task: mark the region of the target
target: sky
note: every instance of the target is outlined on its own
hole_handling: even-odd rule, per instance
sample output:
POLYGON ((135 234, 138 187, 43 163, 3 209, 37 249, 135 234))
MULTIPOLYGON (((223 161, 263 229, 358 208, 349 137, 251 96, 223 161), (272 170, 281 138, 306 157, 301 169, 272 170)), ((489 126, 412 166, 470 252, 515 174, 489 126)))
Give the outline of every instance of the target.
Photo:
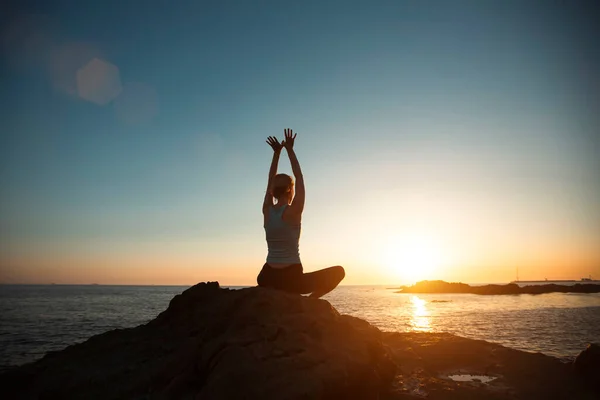
MULTIPOLYGON (((193 284, 202 281, 218 281, 224 285, 253 285, 267 254, 261 211, 272 151, 264 140, 271 135, 281 138, 286 127, 298 133, 295 148, 303 170, 307 191, 299 252, 306 272, 337 264, 346 267, 345 284, 404 284, 427 278, 469 282, 507 282, 519 275, 520 279, 575 279, 600 276, 600 60, 597 44, 599 12, 591 1, 214 1, 144 2, 125 0, 100 2, 58 1, 20 2, 1 19, 0 176, 0 283, 193 284)), ((292 173, 284 151, 278 171, 292 173)))

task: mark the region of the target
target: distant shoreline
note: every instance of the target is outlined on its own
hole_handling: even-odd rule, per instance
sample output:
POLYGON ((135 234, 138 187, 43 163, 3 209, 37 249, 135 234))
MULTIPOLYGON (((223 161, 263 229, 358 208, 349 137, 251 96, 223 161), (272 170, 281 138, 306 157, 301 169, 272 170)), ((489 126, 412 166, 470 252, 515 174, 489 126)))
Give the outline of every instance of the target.
POLYGON ((479 286, 473 286, 462 283, 450 283, 440 280, 435 281, 422 281, 410 286, 402 286, 394 293, 409 293, 420 294, 435 293, 439 294, 446 293, 463 293, 468 294, 491 295, 524 294, 565 293, 600 293, 600 283, 577 283, 573 285, 560 285, 552 283, 548 284, 523 286, 522 287, 515 283, 503 284, 491 284, 479 286))

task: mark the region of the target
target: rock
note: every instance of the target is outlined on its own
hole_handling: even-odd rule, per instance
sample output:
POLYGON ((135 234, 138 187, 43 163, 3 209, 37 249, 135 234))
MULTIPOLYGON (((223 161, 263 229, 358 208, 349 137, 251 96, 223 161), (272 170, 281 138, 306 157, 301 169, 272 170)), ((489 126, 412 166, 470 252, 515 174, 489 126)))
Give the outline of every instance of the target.
POLYGON ((386 332, 382 338, 392 351, 399 366, 397 375, 392 384, 392 388, 386 396, 385 400, 400 400, 424 398, 428 400, 470 399, 495 400, 537 399, 592 400, 600 399, 600 389, 582 385, 570 363, 566 363, 559 359, 541 354, 520 351, 484 341, 464 338, 447 333, 430 332, 386 332), (471 381, 454 381, 451 377, 456 375, 478 377, 471 381))
POLYGON ((593 343, 588 345, 586 349, 581 352, 576 358, 573 363, 574 368, 577 373, 585 382, 591 386, 595 386, 600 394, 600 345, 593 343))
POLYGON ((600 398, 600 387, 593 385, 598 379, 598 345, 591 346, 572 364, 542 354, 519 351, 481 340, 474 340, 440 332, 381 332, 367 322, 350 316, 341 315, 326 301, 259 288, 228 290, 220 288, 218 283, 201 283, 173 298, 167 310, 148 323, 135 328, 110 331, 58 352, 49 353, 41 360, 0 374, 0 399, 212 399, 360 399, 400 400, 424 398, 431 400, 465 399, 498 400, 533 399, 561 399, 596 400, 600 398), (455 381, 451 376, 475 376, 473 381, 455 381), (582 384, 583 376, 592 385, 582 384))
POLYGON ((285 399, 334 399, 343 398, 376 399, 388 389, 395 375, 395 365, 382 341, 382 333, 365 321, 353 317, 341 315, 326 301, 260 288, 233 290, 221 289, 217 282, 198 284, 172 299, 167 310, 148 323, 135 328, 110 331, 46 356, 40 360, 0 375, 0 388, 11 396, 4 398, 37 399, 285 399))

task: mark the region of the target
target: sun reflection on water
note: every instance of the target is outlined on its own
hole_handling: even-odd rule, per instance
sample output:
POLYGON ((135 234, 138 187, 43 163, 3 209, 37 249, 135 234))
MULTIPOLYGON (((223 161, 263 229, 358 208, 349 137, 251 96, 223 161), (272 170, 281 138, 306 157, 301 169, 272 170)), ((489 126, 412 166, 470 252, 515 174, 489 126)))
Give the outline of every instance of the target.
POLYGON ((426 301, 422 299, 417 296, 411 296, 410 300, 413 307, 410 322, 411 328, 415 331, 428 332, 432 331, 429 318, 430 314, 426 306, 426 301))

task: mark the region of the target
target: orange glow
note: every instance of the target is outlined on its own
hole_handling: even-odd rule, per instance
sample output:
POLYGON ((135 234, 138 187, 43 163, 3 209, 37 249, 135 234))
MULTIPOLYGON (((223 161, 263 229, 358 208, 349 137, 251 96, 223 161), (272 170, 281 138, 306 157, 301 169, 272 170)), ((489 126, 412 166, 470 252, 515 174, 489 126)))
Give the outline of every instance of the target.
POLYGON ((172 256, 154 256, 148 257, 115 255, 99 258, 95 257, 77 256, 42 258, 25 257, 9 260, 3 258, 0 270, 0 283, 48 284, 52 283, 61 284, 106 284, 129 285, 191 285, 204 281, 218 281, 223 285, 251 285, 255 283, 251 276, 252 272, 258 273, 258 266, 252 271, 248 268, 242 268, 240 263, 225 263, 214 260, 208 265, 202 260, 194 258, 187 258, 172 256))
POLYGON ((413 308, 412 317, 410 322, 411 326, 414 331, 428 332, 431 331, 429 316, 430 314, 427 308, 425 300, 421 299, 417 296, 411 296, 411 304, 413 308))
POLYGON ((444 261, 442 252, 439 246, 432 239, 425 236, 415 235, 411 236, 407 235, 403 237, 392 236, 382 254, 384 257, 384 263, 389 270, 390 275, 396 277, 404 282, 414 282, 427 279, 434 279, 439 274, 441 265, 444 261))
MULTIPOLYGON (((373 234, 376 229, 365 229, 359 234, 339 232, 334 240, 313 230, 309 227, 301 243, 302 259, 306 272, 335 265, 343 265, 347 273, 342 285, 367 285, 374 284, 395 285, 406 284, 425 279, 439 279, 453 282, 478 283, 499 283, 514 280, 517 266, 521 280, 545 279, 577 279, 590 276, 600 279, 600 257, 594 238, 569 242, 556 238, 537 237, 519 242, 497 236, 452 234, 447 231, 406 227, 405 231, 381 232, 381 237, 373 234)), ((150 285, 191 285, 203 281, 219 281, 221 285, 255 286, 257 275, 264 262, 265 248, 262 237, 257 235, 250 240, 236 238, 227 240, 154 242, 142 243, 84 243, 74 242, 39 244, 28 246, 3 246, 0 257, 0 283, 131 284, 150 285)))

